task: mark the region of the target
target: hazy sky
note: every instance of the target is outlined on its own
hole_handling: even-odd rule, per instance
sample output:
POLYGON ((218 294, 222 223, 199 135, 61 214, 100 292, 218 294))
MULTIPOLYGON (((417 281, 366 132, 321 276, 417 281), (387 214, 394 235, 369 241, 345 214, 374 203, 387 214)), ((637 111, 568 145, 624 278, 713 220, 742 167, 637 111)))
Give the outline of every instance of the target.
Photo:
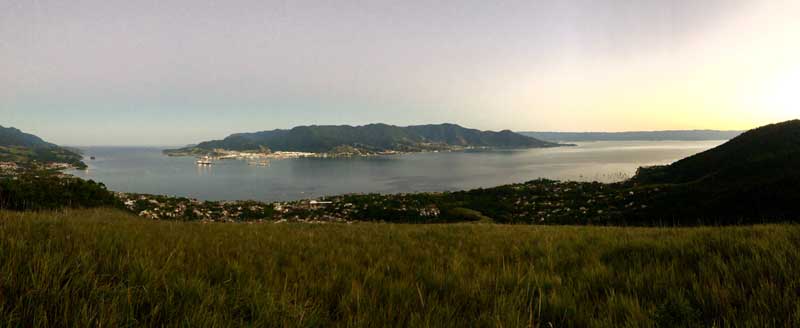
POLYGON ((226 1, 0 0, 0 125, 15 126, 61 144, 146 144, 175 145, 222 137, 230 133, 315 124, 356 124, 382 122, 399 125, 450 122, 483 129, 604 131, 701 128, 743 129, 800 116, 800 0, 716 0, 388 1, 302 1, 230 0, 226 1))

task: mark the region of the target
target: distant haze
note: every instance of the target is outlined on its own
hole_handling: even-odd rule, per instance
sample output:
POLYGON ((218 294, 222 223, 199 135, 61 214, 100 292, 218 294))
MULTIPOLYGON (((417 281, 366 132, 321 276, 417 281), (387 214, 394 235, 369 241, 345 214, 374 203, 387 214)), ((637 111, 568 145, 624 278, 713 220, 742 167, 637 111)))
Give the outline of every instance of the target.
POLYGON ((683 131, 642 131, 620 132, 519 132, 520 134, 543 140, 558 142, 562 141, 567 142, 600 141, 691 141, 714 140, 726 140, 733 139, 744 131, 692 130, 685 130, 683 131))
POLYGON ((401 125, 451 122, 484 130, 547 131, 615 131, 685 129, 741 130, 797 117, 800 112, 800 60, 800 1, 792 0, 662 0, 392 1, 348 1, 192 0, 140 1, 100 0, 0 1, 0 125, 16 127, 62 145, 181 145, 237 133, 312 124, 363 124, 380 122, 401 125))

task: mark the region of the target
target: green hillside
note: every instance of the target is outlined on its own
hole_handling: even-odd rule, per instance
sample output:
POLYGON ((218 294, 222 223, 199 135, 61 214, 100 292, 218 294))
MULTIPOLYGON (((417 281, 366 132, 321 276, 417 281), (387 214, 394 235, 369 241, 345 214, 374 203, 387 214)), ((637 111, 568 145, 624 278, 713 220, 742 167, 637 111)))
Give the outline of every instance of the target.
POLYGON ((82 156, 76 152, 45 141, 34 135, 23 132, 15 128, 8 128, 0 126, 0 162, 12 162, 20 165, 29 166, 37 163, 41 164, 62 163, 68 164, 77 168, 84 168, 87 166, 82 161, 82 156))
POLYGON ((330 152, 342 146, 352 147, 366 152, 442 150, 467 147, 518 148, 547 147, 559 146, 559 144, 543 141, 506 130, 498 132, 469 129, 453 124, 425 125, 402 127, 383 124, 371 124, 362 126, 301 126, 286 130, 276 130, 235 134, 221 140, 203 142, 195 146, 177 150, 167 151, 167 153, 193 153, 221 149, 243 151, 255 151, 268 149, 274 151, 330 152))
POLYGON ((36 136, 31 134, 25 133, 13 127, 8 127, 8 128, 0 126, 0 146, 12 146, 33 148, 42 147, 54 147, 55 145, 47 142, 36 136))

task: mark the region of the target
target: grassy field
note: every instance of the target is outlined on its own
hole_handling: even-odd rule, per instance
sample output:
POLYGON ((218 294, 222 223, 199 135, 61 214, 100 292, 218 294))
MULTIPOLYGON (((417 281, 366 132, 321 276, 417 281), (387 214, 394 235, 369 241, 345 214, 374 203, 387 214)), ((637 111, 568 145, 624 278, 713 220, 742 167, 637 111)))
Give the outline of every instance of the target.
POLYGON ((442 225, 343 224, 329 225, 293 224, 210 224, 148 221, 113 210, 85 210, 41 214, 0 212, 0 320, 2 326, 188 326, 297 326, 564 327, 733 326, 748 327, 797 326, 800 322, 800 226, 780 225, 714 228, 629 228, 464 224, 442 225))

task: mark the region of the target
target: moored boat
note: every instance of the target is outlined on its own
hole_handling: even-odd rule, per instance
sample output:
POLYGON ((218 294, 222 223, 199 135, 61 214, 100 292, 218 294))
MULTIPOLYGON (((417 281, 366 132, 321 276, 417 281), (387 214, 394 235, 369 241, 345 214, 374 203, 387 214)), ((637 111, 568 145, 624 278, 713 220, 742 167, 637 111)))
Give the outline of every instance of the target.
POLYGON ((197 165, 204 166, 206 166, 214 164, 209 156, 204 156, 196 161, 197 165))

